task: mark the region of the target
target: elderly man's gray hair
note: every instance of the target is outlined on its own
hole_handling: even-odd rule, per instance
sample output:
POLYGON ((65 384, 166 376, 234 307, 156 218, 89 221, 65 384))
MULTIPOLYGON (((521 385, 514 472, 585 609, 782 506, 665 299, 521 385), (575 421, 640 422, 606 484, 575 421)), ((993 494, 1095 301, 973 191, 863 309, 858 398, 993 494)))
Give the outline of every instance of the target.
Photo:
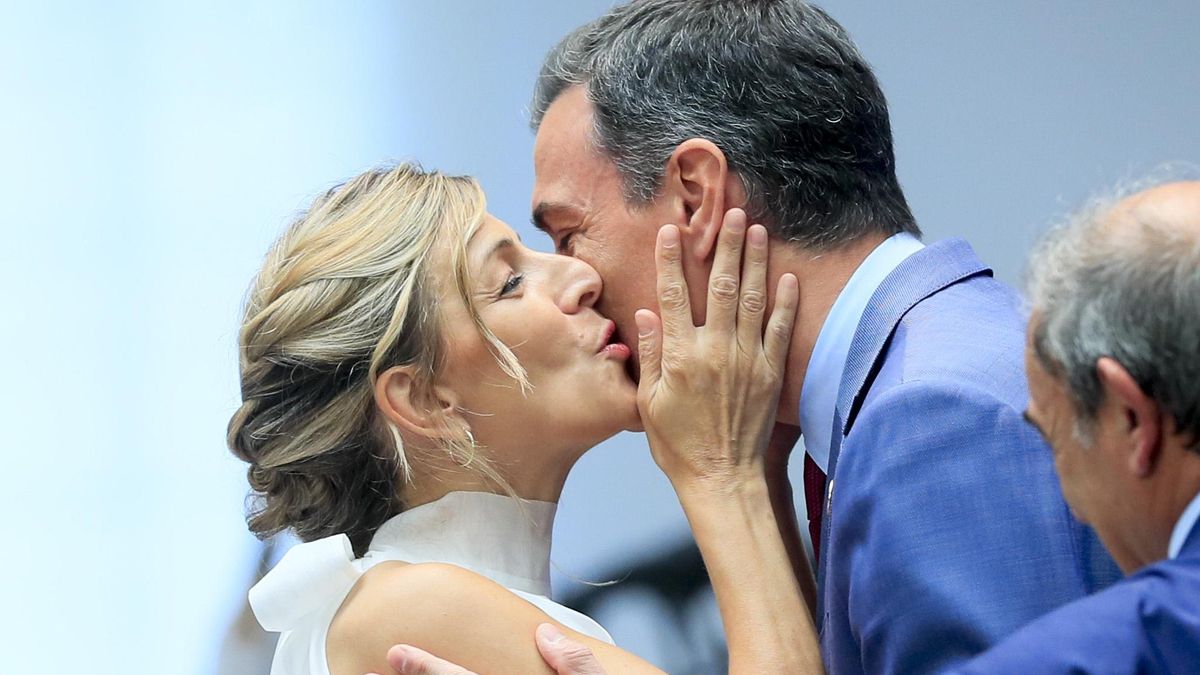
POLYGON ((823 11, 799 0, 638 0, 616 8, 564 38, 545 59, 531 105, 531 124, 536 131, 550 105, 568 88, 583 84, 595 113, 593 142, 613 160, 622 176, 626 199, 635 205, 648 203, 658 192, 667 161, 678 144, 691 138, 706 138, 720 147, 747 192, 749 215, 780 237, 814 248, 832 248, 871 233, 919 232, 897 180, 886 101, 873 74, 844 30, 823 11))
POLYGON ((1037 358, 1048 372, 1065 378, 1079 415, 1076 434, 1088 443, 1103 395, 1096 368, 1098 359, 1107 356, 1122 364, 1146 394, 1161 404, 1174 419, 1180 432, 1191 436, 1191 448, 1200 450, 1200 291, 1200 228, 1182 228, 1178 222, 1162 222, 1149 211, 1113 210, 1121 197, 1149 187, 1143 184, 1092 203, 1049 232, 1035 248, 1027 272, 1029 298, 1034 314, 1032 345, 1037 358))

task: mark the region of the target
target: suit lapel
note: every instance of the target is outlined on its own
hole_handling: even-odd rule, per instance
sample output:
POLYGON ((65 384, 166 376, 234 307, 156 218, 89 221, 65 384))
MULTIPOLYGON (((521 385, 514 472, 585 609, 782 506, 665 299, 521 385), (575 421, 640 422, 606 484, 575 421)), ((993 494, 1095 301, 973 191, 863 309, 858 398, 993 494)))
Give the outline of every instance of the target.
MULTIPOLYGON (((843 436, 841 432, 842 422, 840 413, 835 410, 831 439, 830 456, 826 481, 822 497, 825 502, 822 511, 822 521, 820 531, 820 551, 828 551, 830 531, 830 519, 832 495, 836 482, 833 477, 836 469, 836 462, 839 455, 843 436)), ((824 609, 824 593, 820 591, 825 587, 826 566, 823 562, 828 558, 827 553, 817 565, 817 627, 819 631, 823 629, 824 609)))

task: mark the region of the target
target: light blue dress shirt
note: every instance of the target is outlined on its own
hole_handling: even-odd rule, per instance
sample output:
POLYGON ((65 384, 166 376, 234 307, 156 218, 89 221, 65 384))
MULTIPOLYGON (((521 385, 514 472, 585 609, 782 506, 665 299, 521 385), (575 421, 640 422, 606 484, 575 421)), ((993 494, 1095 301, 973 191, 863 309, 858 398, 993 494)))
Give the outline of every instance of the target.
POLYGON ((860 264, 834 302, 817 338, 807 369, 800 400, 800 419, 805 449, 819 467, 827 473, 832 430, 840 386, 846 361, 857 327, 870 300, 884 279, 907 258, 925 246, 915 237, 907 232, 892 236, 877 246, 860 264))
POLYGON ((1198 493, 1184 510, 1179 520, 1174 528, 1169 543, 1168 556, 1171 560, 1178 556, 1186 540, 1200 518, 1200 493, 1198 493))

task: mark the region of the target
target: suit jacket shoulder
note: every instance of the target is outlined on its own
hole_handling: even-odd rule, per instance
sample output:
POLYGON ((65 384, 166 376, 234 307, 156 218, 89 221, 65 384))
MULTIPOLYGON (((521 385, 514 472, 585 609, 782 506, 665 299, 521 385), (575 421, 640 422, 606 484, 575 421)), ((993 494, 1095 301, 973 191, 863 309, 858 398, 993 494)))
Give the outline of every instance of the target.
POLYGON ((1152 565, 1110 588, 1061 608, 1029 624, 995 647, 954 672, 965 674, 1032 672, 1055 673, 1172 673, 1195 672, 1200 666, 1200 537, 1193 536, 1194 544, 1190 555, 1152 565))
POLYGON ((936 244, 906 260, 876 293, 856 333, 836 412, 843 431, 833 449, 821 559, 822 644, 831 672, 934 672, 971 658, 1032 619, 1114 581, 1118 573, 1093 534, 1073 520, 1059 489, 1049 449, 1022 416, 1028 397, 1023 368, 1024 322, 1020 299, 1012 289, 994 279, 963 242, 936 244))
POLYGON ((1023 411, 1027 403, 1028 395, 1023 366, 1025 322, 1020 299, 1014 290, 993 278, 980 276, 961 281, 917 303, 899 321, 883 353, 879 375, 865 394, 881 394, 891 386, 913 381, 934 381, 974 388, 991 396, 997 402, 1023 411))

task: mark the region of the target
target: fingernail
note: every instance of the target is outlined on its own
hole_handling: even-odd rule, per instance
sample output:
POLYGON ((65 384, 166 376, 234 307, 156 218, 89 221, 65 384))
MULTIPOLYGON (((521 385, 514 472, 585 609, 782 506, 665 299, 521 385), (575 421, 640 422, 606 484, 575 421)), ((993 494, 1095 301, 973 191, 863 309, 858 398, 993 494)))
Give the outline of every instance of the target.
POLYGON ((635 313, 635 320, 638 330, 639 338, 644 338, 649 337, 652 333, 652 327, 650 324, 649 318, 639 312, 640 313, 635 313))
POLYGON ((565 638, 562 632, 552 625, 546 623, 546 627, 544 630, 547 642, 551 644, 556 644, 565 638))
POLYGON ((410 664, 410 656, 407 650, 402 647, 394 650, 394 651, 399 653, 398 663, 400 672, 403 673, 407 672, 410 664))
POLYGON ((761 246, 765 244, 767 240, 767 234, 765 228, 760 225, 753 225, 748 231, 748 238, 751 244, 755 246, 761 246))
POLYGON ((673 247, 677 245, 679 241, 679 231, 674 225, 668 225, 663 228, 663 231, 662 239, 664 247, 673 247))

